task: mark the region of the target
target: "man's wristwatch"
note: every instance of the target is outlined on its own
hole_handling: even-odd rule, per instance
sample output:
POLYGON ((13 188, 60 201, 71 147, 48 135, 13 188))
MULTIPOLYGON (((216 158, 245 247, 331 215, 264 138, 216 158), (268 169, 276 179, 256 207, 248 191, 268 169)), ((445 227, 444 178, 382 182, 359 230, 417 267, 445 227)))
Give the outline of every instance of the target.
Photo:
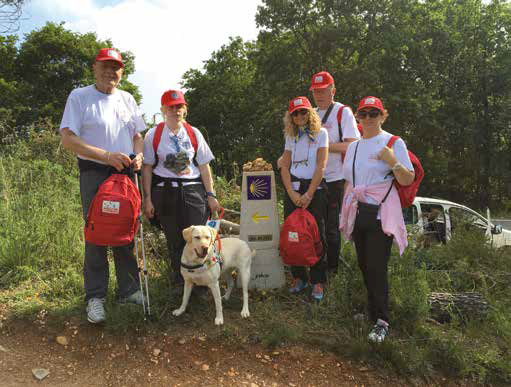
POLYGON ((214 192, 206 192, 207 197, 212 197, 216 199, 216 196, 214 192))

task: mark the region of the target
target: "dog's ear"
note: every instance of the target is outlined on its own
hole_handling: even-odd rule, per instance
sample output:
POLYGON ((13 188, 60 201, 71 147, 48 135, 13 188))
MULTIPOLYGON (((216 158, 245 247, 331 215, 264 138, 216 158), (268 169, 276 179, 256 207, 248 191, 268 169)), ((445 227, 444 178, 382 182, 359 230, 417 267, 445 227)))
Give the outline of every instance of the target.
POLYGON ((209 228, 211 235, 212 242, 214 242, 216 240, 217 234, 217 230, 209 226, 206 226, 209 228))
POLYGON ((192 239, 192 233, 194 226, 190 226, 182 231, 183 236, 184 240, 188 243, 191 243, 192 239))

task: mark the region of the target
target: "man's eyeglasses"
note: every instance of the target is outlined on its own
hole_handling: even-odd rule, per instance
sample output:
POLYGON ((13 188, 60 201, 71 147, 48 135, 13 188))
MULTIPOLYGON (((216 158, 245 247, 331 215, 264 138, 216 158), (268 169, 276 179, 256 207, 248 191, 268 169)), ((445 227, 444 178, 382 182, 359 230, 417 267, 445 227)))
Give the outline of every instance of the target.
POLYGON ((300 115, 304 116, 308 114, 308 110, 306 109, 302 109, 298 110, 295 110, 295 111, 291 113, 291 116, 295 117, 299 115, 300 115))
POLYGON ((382 113, 378 110, 374 109, 373 110, 367 111, 362 110, 357 113, 357 117, 363 119, 367 117, 368 116, 371 118, 375 118, 381 114, 382 113))

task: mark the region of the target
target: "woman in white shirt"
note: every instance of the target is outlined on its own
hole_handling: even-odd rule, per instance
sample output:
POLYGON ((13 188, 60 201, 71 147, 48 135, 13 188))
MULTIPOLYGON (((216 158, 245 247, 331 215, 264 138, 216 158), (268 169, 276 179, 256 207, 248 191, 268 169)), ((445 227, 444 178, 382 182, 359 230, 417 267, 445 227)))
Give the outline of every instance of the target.
MULTIPOLYGON (((297 207, 306 209, 313 215, 318 225, 321 241, 325 247, 325 223, 327 207, 327 201, 323 176, 328 157, 328 134, 325 128, 321 128, 321 120, 306 97, 297 97, 291 100, 289 108, 284 117, 285 149, 282 158, 281 176, 287 194, 284 201, 284 215, 286 219, 297 207)), ((324 292, 323 286, 326 280, 326 249, 323 249, 323 255, 317 263, 310 267, 310 274, 303 266, 292 266, 291 271, 293 278, 293 283, 289 291, 294 294, 298 293, 308 287, 309 275, 312 286, 312 297, 317 301, 322 301, 324 292)))
POLYGON ((166 237, 172 270, 171 279, 173 283, 182 283, 183 279, 180 273, 181 256, 185 243, 181 231, 191 225, 201 225, 205 224, 210 214, 217 211, 220 207, 215 195, 211 171, 209 163, 214 157, 208 145, 199 130, 189 125, 185 120, 187 113, 187 105, 183 93, 178 90, 168 90, 161 97, 161 111, 165 121, 148 131, 144 140, 144 162, 142 170, 144 194, 144 215, 150 219, 157 217, 166 237))
POLYGON ((387 146, 393 135, 383 130, 381 126, 388 116, 380 99, 370 96, 360 102, 356 115, 363 128, 363 138, 350 144, 344 162, 343 171, 346 179, 345 194, 341 216, 340 227, 346 238, 354 240, 359 264, 368 294, 369 319, 374 325, 369 335, 369 340, 380 343, 384 340, 389 328, 388 303, 388 285, 387 270, 393 239, 395 239, 401 254, 406 246, 406 232, 398 193, 393 183, 395 179, 403 186, 411 184, 415 178, 414 169, 409 157, 406 145, 402 139, 397 139, 392 147, 387 146))

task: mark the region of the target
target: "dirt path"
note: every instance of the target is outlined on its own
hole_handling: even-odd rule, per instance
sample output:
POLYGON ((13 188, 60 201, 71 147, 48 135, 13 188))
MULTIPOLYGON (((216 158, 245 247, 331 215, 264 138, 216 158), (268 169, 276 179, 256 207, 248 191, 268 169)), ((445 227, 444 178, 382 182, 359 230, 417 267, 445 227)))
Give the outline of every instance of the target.
POLYGON ((11 322, 0 328, 0 386, 30 386, 41 385, 64 386, 237 386, 338 386, 409 385, 409 382, 397 382, 360 364, 355 364, 330 354, 297 346, 292 346, 271 350, 258 345, 243 343, 234 343, 217 337, 213 338, 202 332, 186 332, 181 326, 178 332, 172 332, 172 327, 166 332, 121 335, 109 333, 105 327, 93 326, 84 321, 74 318, 57 328, 36 322, 11 322), (49 370, 49 375, 40 382, 31 373, 35 367, 49 370))

